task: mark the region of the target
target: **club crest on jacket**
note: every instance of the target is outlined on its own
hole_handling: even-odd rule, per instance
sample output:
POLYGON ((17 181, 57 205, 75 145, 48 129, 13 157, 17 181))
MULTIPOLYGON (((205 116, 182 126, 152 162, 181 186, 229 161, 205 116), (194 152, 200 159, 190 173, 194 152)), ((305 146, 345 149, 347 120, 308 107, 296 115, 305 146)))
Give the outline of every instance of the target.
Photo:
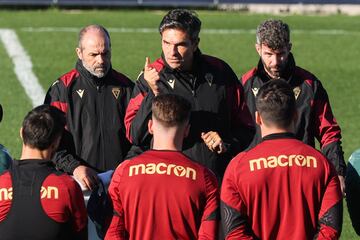
POLYGON ((296 99, 297 99, 301 92, 301 88, 298 86, 293 89, 293 90, 295 98, 296 99))
POLYGON ((114 97, 116 98, 114 99, 118 99, 119 95, 120 95, 121 89, 119 88, 112 88, 112 92, 114 97))

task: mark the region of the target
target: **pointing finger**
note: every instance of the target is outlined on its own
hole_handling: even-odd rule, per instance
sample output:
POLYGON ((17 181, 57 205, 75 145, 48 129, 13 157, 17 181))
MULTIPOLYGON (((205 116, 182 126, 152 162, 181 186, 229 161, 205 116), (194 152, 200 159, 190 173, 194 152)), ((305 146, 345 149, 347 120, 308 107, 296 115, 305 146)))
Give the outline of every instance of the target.
POLYGON ((150 60, 149 57, 146 57, 145 64, 144 68, 147 69, 148 69, 150 64, 150 60))

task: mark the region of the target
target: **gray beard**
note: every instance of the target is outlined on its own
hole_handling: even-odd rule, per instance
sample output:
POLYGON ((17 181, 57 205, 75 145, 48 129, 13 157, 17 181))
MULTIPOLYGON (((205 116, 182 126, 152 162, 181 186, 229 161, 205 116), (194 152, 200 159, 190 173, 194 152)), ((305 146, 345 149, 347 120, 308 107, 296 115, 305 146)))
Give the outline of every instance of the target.
POLYGON ((97 72, 85 63, 82 60, 82 64, 85 69, 92 75, 98 78, 101 78, 105 76, 108 72, 110 68, 109 66, 104 66, 106 67, 104 72, 97 72))

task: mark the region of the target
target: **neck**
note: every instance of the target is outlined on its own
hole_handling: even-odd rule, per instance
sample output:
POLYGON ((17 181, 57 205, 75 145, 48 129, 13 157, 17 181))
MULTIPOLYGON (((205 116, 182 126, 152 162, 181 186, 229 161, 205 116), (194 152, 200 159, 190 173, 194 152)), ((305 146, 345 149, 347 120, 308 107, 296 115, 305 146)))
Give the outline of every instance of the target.
POLYGON ((29 147, 30 146, 23 145, 22 151, 21 155, 20 160, 27 159, 41 159, 45 160, 46 159, 51 159, 52 152, 48 149, 44 150, 41 150, 29 147))
POLYGON ((292 132, 294 131, 289 127, 289 128, 267 127, 261 127, 261 134, 262 138, 268 135, 281 133, 292 132))
POLYGON ((153 139, 153 145, 152 149, 157 150, 165 150, 180 151, 182 150, 183 140, 184 137, 182 133, 169 131, 169 132, 161 134, 154 134, 153 139))

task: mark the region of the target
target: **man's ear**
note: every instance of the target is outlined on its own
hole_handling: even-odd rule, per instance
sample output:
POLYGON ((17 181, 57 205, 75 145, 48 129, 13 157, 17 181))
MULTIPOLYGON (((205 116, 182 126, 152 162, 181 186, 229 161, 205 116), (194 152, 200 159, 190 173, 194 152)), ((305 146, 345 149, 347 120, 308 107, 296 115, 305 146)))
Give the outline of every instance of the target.
POLYGON ((255 47, 257 52, 260 57, 261 55, 261 44, 257 44, 256 42, 255 47))
POLYGON ((256 111, 255 114, 255 120, 257 125, 261 126, 263 123, 262 124, 262 119, 258 111, 256 111))
POLYGON ((83 60, 82 55, 82 51, 78 46, 76 49, 76 53, 79 59, 82 60, 83 60))
POLYGON ((289 43, 288 47, 289 53, 291 51, 292 47, 292 43, 289 43))
POLYGON ((193 52, 197 52, 196 51, 198 48, 200 40, 200 38, 198 38, 198 39, 194 41, 193 46, 193 52))
POLYGON ((20 138, 23 140, 23 136, 22 131, 23 133, 23 128, 21 127, 19 131, 20 138))
POLYGON ((148 130, 151 135, 153 135, 153 123, 152 119, 149 119, 148 124, 148 130))

